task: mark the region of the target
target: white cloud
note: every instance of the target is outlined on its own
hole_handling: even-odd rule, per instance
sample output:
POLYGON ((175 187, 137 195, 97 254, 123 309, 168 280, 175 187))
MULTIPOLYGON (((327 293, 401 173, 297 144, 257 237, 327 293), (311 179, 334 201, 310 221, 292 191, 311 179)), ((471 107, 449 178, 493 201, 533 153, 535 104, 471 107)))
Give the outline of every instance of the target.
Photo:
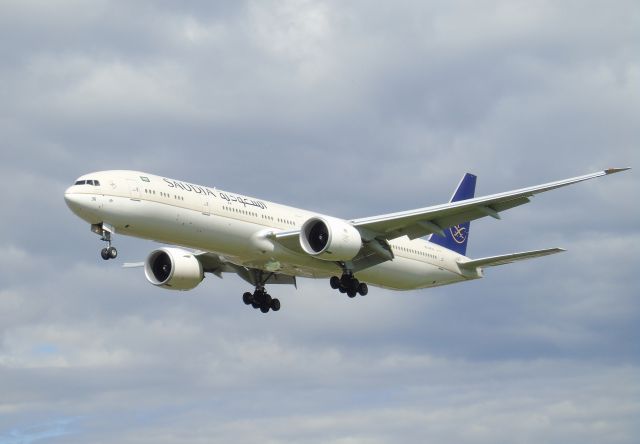
MULTIPOLYGON (((557 245, 569 248, 564 255, 490 270, 485 280, 431 290, 403 293, 373 289, 368 297, 349 300, 330 290, 327 282, 302 280, 298 288, 272 288, 283 304, 282 311, 264 316, 240 303, 246 284, 236 277, 209 278, 193 292, 176 294, 151 287, 137 271, 99 260, 100 240, 65 208, 61 193, 80 173, 107 168, 137 168, 352 218, 444 202, 465 169, 479 175, 478 191, 485 194, 612 166, 636 165, 639 60, 632 47, 638 7, 633 1, 612 4, 596 0, 580 5, 569 2, 441 2, 392 4, 296 1, 257 3, 64 2, 45 6, 29 2, 0 5, 0 48, 6 56, 0 64, 0 169, 3 178, 0 261, 0 442, 60 436, 66 442, 416 442, 493 443, 498 442, 631 443, 638 434, 637 325, 638 208, 630 204, 639 185, 635 170, 536 198, 530 205, 505 213, 503 221, 474 221, 470 253, 479 256, 557 245)), ((152 243, 116 236, 123 260, 138 261, 152 248, 152 243)))

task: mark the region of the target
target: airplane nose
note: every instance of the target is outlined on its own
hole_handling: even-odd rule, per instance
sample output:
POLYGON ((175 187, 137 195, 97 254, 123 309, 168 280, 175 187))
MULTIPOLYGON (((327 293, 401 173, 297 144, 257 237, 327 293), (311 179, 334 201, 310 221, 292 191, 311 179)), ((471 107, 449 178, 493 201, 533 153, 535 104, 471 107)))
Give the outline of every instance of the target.
POLYGON ((72 212, 78 213, 83 207, 80 196, 78 193, 73 192, 72 187, 69 187, 65 192, 64 196, 65 202, 72 212))

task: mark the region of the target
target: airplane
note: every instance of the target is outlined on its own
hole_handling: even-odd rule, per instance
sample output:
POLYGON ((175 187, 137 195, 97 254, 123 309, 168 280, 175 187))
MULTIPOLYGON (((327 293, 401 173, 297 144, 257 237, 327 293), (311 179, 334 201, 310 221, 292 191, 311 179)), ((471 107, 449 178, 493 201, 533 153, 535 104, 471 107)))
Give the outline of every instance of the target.
POLYGON ((501 218, 500 212, 528 203, 534 195, 576 183, 624 171, 630 168, 610 168, 599 172, 481 197, 475 197, 476 176, 468 172, 464 175, 448 203, 405 211, 349 220, 308 211, 213 188, 138 171, 120 170, 99 171, 81 176, 65 191, 64 198, 71 211, 90 224, 92 232, 100 236, 107 246, 100 251, 103 260, 116 259, 118 252, 112 244, 115 233, 151 240, 170 245, 153 250, 143 263, 125 263, 123 267, 143 267, 146 278, 153 285, 170 290, 191 290, 201 283, 207 272, 222 278, 223 273, 234 273, 251 285, 255 291, 243 293, 242 302, 264 313, 281 310, 280 300, 267 294, 266 285, 279 284, 297 285, 296 277, 328 278, 330 286, 351 298, 368 293, 368 285, 396 290, 407 290, 433 287, 482 278, 485 268, 562 252, 563 248, 549 248, 473 259, 466 256, 471 221, 484 217, 501 218))

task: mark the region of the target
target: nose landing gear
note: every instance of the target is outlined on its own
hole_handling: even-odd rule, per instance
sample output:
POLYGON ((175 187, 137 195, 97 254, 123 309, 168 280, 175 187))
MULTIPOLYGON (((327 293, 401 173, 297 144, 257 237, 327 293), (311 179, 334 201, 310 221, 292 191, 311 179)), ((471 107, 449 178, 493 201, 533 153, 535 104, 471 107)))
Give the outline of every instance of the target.
POLYGON ((112 241, 111 236, 114 231, 113 227, 108 224, 104 223, 96 224, 91 226, 91 231, 101 236, 101 241, 107 242, 108 246, 102 249, 100 253, 101 257, 105 260, 114 259, 117 257, 118 253, 117 249, 112 246, 112 241))

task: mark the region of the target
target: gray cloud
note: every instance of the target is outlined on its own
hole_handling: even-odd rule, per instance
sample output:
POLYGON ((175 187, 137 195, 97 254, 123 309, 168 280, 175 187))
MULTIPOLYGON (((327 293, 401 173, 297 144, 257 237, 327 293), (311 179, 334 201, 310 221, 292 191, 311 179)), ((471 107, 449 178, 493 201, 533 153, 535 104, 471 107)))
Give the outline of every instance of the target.
MULTIPOLYGON (((0 443, 29 442, 372 442, 448 441, 458 443, 511 442, 635 442, 639 408, 637 275, 640 214, 636 205, 637 173, 633 171, 536 197, 531 205, 505 213, 502 221, 477 221, 471 226, 470 255, 481 256, 558 245, 570 250, 561 255, 487 271, 487 279, 438 289, 398 293, 375 289, 365 298, 347 300, 329 289, 327 282, 302 280, 298 290, 275 287, 284 309, 273 316, 260 316, 239 301, 246 284, 234 277, 209 277, 193 292, 176 294, 148 286, 140 272, 98 259, 99 239, 64 207, 62 192, 79 174, 112 167, 139 169, 346 217, 366 216, 443 202, 466 170, 479 174, 478 193, 486 194, 615 166, 637 166, 638 110, 637 4, 593 2, 403 2, 399 5, 302 1, 266 2, 107 2, 6 3, 0 6, 0 168, 4 190, 0 195, 0 443)), ((118 237, 122 261, 139 261, 154 247, 150 242, 118 237)))

